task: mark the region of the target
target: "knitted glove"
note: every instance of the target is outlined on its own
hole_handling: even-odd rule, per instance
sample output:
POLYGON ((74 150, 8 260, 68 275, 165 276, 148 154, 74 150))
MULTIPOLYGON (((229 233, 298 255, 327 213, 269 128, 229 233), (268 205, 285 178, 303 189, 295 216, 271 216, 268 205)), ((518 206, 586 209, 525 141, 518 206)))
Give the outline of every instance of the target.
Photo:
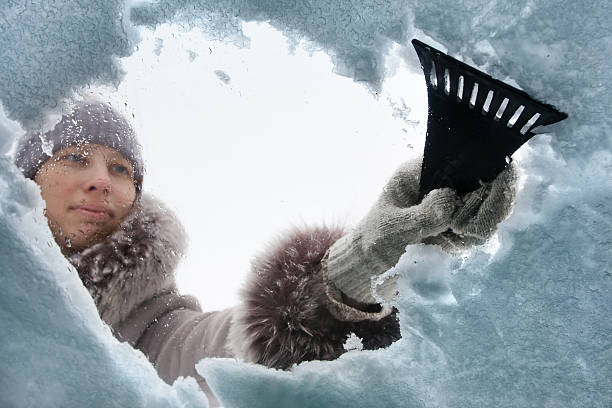
POLYGON ((498 224, 509 215, 516 192, 517 169, 515 165, 511 163, 491 182, 482 184, 480 188, 467 194, 462 197, 462 203, 454 215, 450 224, 451 230, 446 231, 435 237, 426 238, 423 242, 427 244, 435 244, 439 245, 448 252, 461 251, 471 246, 484 244, 494 233, 498 224))
MULTIPOLYGON (((407 245, 419 243, 437 244, 448 250, 484 243, 493 233, 497 224, 507 216, 515 193, 514 182, 516 177, 514 166, 510 166, 493 181, 459 199, 453 190, 446 188, 433 190, 418 203, 418 193, 421 161, 413 161, 402 165, 389 181, 379 199, 363 220, 347 235, 341 238, 330 248, 327 260, 327 279, 344 295, 359 302, 376 304, 376 299, 372 296, 371 279, 382 274, 394 266, 405 251, 407 245)), ((389 280, 377 288, 377 293, 386 299, 390 299, 396 294, 395 281, 389 280)))
MULTIPOLYGON (((407 245, 422 242, 425 238, 436 236, 450 228, 450 224, 459 202, 453 190, 446 188, 434 190, 427 194, 419 204, 418 193, 420 170, 421 165, 420 160, 403 164, 386 185, 380 197, 363 220, 348 234, 336 241, 329 251, 327 262, 327 277, 343 294, 357 301, 367 303, 377 303, 371 293, 370 280, 372 276, 380 275, 395 265, 404 252, 407 245)), ((378 292, 388 299, 395 294, 394 284, 389 284, 378 292)))

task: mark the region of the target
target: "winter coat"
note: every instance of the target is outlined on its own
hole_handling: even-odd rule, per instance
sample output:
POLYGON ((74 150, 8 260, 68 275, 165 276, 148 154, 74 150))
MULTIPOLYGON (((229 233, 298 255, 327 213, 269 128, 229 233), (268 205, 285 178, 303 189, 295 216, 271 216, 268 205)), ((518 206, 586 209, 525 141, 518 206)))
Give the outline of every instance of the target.
POLYGON ((195 298, 179 294, 176 287, 174 270, 185 249, 186 242, 184 230, 174 215, 157 200, 144 194, 118 231, 106 240, 70 257, 87 289, 93 297, 101 317, 111 328, 119 340, 128 342, 146 355, 164 381, 171 383, 179 376, 193 376, 215 405, 214 398, 204 379, 195 372, 195 363, 206 357, 233 357, 284 370, 301 361, 335 359, 345 351, 343 346, 351 332, 362 338, 364 349, 375 349, 388 346, 400 337, 399 324, 395 312, 372 305, 368 312, 352 308, 331 295, 322 273, 322 261, 327 250, 344 233, 339 229, 322 227, 292 231, 285 234, 253 261, 251 273, 242 291, 240 305, 220 311, 203 312, 195 298))

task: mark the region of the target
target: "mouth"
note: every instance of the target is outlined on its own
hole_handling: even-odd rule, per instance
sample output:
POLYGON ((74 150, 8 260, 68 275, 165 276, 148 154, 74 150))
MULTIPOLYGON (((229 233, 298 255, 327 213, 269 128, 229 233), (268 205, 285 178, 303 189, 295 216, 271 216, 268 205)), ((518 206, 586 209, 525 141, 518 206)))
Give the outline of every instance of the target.
POLYGON ((112 212, 103 206, 83 205, 74 207, 73 210, 83 216, 88 220, 100 222, 105 221, 112 217, 112 212))

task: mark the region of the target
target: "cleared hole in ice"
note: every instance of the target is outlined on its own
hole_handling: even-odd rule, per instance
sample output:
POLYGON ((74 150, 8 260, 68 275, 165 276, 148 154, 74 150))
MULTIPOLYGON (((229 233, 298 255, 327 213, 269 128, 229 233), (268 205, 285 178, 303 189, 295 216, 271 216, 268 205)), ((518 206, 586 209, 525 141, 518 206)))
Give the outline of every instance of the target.
POLYGON ((494 118, 497 121, 499 121, 503 115, 507 107, 509 100, 508 98, 504 98, 494 118))
POLYGON ((437 78, 435 62, 432 61, 432 67, 430 73, 430 84, 435 88, 437 88, 437 78))
POLYGON ((525 125, 521 128, 520 133, 524 135, 525 134, 529 131, 531 127, 535 124, 541 115, 538 113, 536 113, 529 119, 525 125))
POLYGON ((449 70, 447 69, 445 69, 444 74, 444 78, 445 86, 444 90, 446 95, 449 95, 450 93, 450 77, 449 70))
POLYGON ((507 127, 512 128, 521 115, 524 109, 524 107, 522 104, 515 112, 508 122, 507 125, 507 127))
POLYGON ((494 91, 490 90, 487 95, 485 102, 482 109, 482 113, 485 114, 489 112, 490 106, 492 100, 494 95, 494 91))
POLYGON ((462 101, 463 97, 464 83, 464 77, 462 76, 460 76, 458 82, 458 86, 457 95, 458 101, 462 101))
POLYGON ((479 84, 478 83, 474 83, 474 87, 473 87, 470 99, 469 104, 470 109, 473 109, 475 106, 476 101, 478 93, 479 84))

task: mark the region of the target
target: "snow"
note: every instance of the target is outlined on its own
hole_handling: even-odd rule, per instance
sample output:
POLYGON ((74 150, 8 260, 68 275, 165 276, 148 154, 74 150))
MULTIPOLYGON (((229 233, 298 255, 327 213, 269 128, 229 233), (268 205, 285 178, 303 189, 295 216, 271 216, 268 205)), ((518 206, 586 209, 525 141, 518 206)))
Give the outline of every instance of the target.
MULTIPOLYGON (((606 62, 612 53, 611 4, 602 0, 584 4, 565 0, 549 1, 373 1, 247 2, 238 0, 137 3, 131 11, 119 0, 81 5, 58 0, 36 5, 12 1, 0 11, 0 48, 4 54, 0 77, 0 96, 6 116, 27 126, 38 126, 38 119, 81 87, 97 83, 116 84, 122 79, 117 59, 133 53, 138 43, 137 26, 153 27, 169 21, 204 30, 209 36, 243 46, 249 44, 241 30, 241 21, 265 21, 297 41, 304 38, 330 54, 338 74, 348 76, 376 93, 386 75, 384 57, 392 47, 399 46, 409 68, 420 70, 408 41, 414 35, 523 88, 537 98, 552 103, 571 116, 568 120, 552 128, 553 135, 538 135, 514 156, 521 167, 521 187, 512 216, 504 223, 494 241, 452 260, 433 253, 405 254, 395 269, 401 275, 399 306, 403 338, 387 349, 374 352, 353 350, 336 361, 303 363, 287 373, 221 359, 203 360, 197 366, 226 407, 297 406, 301 407, 398 406, 416 407, 489 406, 512 407, 607 407, 612 404, 611 303, 612 181, 611 120, 606 111, 611 105, 611 75, 606 62)), ((98 318, 91 299, 52 241, 42 214, 42 203, 33 183, 24 180, 5 155, 0 158, 0 261, 4 281, 0 287, 0 406, 207 406, 193 379, 180 381, 171 387, 159 380, 143 355, 116 341, 98 318)), ((20 130, 16 124, 0 114, 0 153, 5 154, 20 130)))

